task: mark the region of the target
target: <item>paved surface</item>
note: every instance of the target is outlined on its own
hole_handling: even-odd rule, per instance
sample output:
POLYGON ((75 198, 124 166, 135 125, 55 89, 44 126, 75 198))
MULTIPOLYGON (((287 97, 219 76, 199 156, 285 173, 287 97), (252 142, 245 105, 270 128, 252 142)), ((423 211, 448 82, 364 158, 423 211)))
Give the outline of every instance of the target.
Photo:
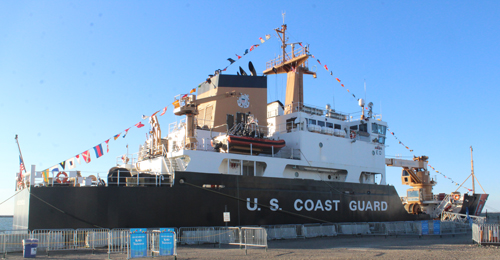
MULTIPOLYGON (((494 246, 480 246, 472 243, 471 234, 466 235, 448 236, 427 236, 420 238, 416 236, 393 236, 387 237, 367 236, 363 237, 349 236, 341 236, 335 237, 269 241, 269 248, 267 252, 261 248, 250 248, 245 256, 245 249, 240 249, 236 246, 222 245, 222 249, 213 245, 184 245, 178 247, 178 259, 277 259, 427 259, 500 259, 500 247, 494 246)), ((38 251, 37 259, 107 259, 108 255, 104 249, 98 249, 93 255, 91 251, 52 251, 48 257, 44 251, 38 251)), ((6 259, 23 259, 22 253, 9 253, 6 259)), ((110 259, 127 259, 127 254, 112 254, 110 259)), ((155 259, 175 259, 170 256, 155 259)))

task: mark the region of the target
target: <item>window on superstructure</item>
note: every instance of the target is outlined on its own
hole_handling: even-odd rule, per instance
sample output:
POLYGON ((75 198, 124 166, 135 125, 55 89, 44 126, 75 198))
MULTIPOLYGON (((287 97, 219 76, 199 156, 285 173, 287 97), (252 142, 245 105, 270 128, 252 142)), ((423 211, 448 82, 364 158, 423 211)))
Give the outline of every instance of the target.
POLYGON ((335 124, 334 127, 334 129, 342 129, 340 124, 335 124))
POLYGON ((333 123, 327 122, 326 121, 326 126, 329 128, 333 128, 333 123))
POLYGON ((324 127, 325 126, 325 122, 323 121, 319 121, 317 122, 319 126, 324 127))
POLYGON ((362 123, 364 124, 360 124, 359 127, 359 131, 362 132, 368 132, 367 125, 366 123, 362 123))
POLYGON ((379 136, 378 138, 378 142, 381 144, 385 144, 385 136, 379 136))
POLYGON ((384 135, 386 135, 386 132, 387 126, 382 125, 378 125, 378 133, 384 135))
POLYGON ((354 131, 358 130, 358 126, 356 125, 352 126, 350 126, 350 130, 354 130, 354 131))
POLYGON ((309 120, 308 124, 312 125, 316 125, 316 120, 312 119, 309 119, 309 120))
POLYGON ((374 123, 372 123, 372 133, 378 133, 378 124, 374 123))

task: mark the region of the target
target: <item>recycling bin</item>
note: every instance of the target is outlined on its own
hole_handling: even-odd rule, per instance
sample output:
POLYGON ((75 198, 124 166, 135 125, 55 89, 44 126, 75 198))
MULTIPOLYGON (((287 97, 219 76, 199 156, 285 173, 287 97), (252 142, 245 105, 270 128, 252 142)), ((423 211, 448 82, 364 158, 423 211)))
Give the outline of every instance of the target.
POLYGON ((26 258, 35 258, 36 256, 38 241, 38 239, 23 239, 23 257, 26 258))

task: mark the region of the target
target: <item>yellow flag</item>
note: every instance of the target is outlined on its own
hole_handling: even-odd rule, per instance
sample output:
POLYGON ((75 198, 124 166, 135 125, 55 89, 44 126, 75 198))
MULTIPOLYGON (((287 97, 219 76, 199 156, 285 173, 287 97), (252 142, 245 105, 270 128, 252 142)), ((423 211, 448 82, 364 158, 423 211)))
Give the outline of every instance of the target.
POLYGON ((190 92, 190 94, 196 92, 196 88, 193 88, 190 92))
POLYGON ((49 169, 45 169, 47 170, 42 171, 42 173, 44 180, 45 183, 49 183, 48 174, 49 176, 49 169))
POLYGON ((175 100, 172 104, 173 104, 174 108, 178 108, 180 105, 179 100, 175 100))

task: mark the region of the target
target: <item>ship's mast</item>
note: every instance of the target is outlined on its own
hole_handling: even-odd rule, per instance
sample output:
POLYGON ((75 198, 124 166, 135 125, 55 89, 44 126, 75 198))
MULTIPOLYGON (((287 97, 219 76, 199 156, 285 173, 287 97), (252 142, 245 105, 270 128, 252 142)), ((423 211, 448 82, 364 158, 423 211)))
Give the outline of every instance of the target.
POLYGON ((474 172, 473 155, 473 151, 472 146, 470 146, 471 154, 471 170, 472 182, 472 186, 473 194, 475 194, 475 177, 474 172))
POLYGON ((287 73, 287 83, 285 103, 285 114, 293 113, 300 110, 303 105, 303 74, 309 74, 316 78, 316 73, 309 70, 306 64, 307 59, 309 58, 308 47, 303 45, 299 41, 301 48, 295 50, 294 45, 295 43, 287 44, 286 34, 287 26, 284 22, 280 28, 275 29, 276 32, 281 41, 282 54, 276 58, 270 61, 266 65, 266 70, 262 73, 265 75, 280 74, 287 73), (292 49, 290 53, 285 52, 287 45, 291 45, 292 49))

